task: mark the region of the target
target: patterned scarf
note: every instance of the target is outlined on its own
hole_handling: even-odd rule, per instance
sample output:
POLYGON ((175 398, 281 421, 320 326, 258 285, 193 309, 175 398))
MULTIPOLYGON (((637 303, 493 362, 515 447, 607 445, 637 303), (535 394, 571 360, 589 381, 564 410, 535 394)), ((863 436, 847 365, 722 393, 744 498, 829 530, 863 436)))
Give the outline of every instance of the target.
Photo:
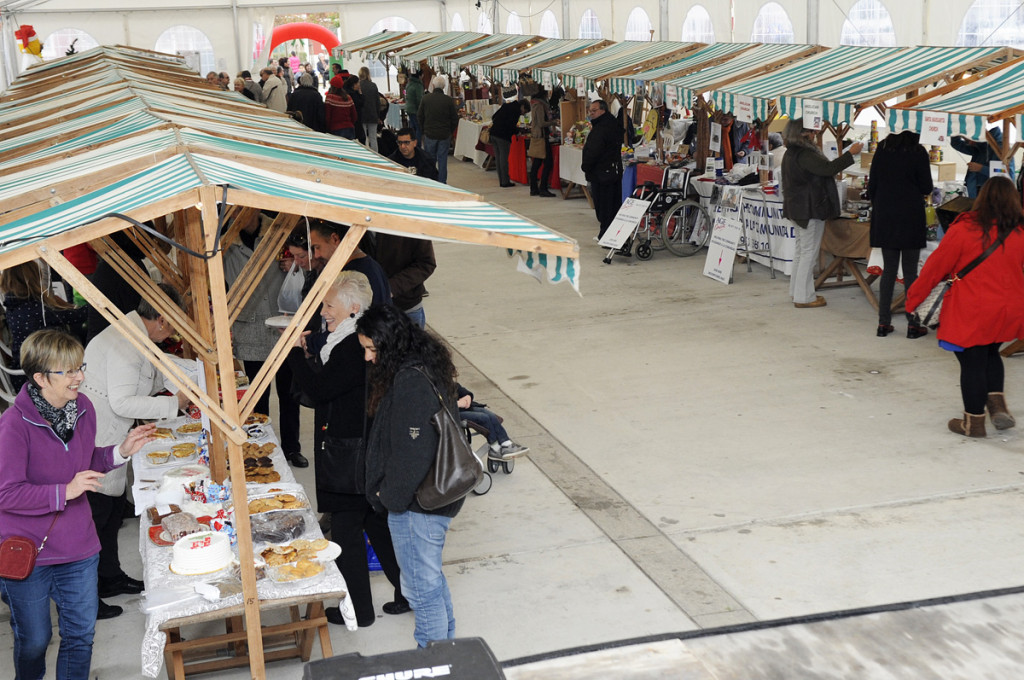
POLYGON ((57 408, 48 402, 40 393, 39 389, 28 383, 27 390, 29 395, 40 414, 50 425, 59 438, 66 444, 74 436, 74 428, 77 418, 77 400, 69 400, 63 408, 57 408))

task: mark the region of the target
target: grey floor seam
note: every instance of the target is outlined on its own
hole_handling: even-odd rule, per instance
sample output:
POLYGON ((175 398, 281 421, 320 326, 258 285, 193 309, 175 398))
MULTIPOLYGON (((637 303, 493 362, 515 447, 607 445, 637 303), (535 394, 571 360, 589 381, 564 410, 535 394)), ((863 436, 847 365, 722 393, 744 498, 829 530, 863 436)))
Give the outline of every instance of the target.
POLYGON ((668 537, 603 480, 577 455, 569 449, 456 349, 451 347, 456 363, 470 367, 481 377, 475 381, 474 388, 485 382, 488 394, 498 393, 510 401, 534 427, 551 445, 554 455, 532 455, 529 460, 568 498, 671 600, 700 628, 755 621, 756 617, 744 607, 668 537))

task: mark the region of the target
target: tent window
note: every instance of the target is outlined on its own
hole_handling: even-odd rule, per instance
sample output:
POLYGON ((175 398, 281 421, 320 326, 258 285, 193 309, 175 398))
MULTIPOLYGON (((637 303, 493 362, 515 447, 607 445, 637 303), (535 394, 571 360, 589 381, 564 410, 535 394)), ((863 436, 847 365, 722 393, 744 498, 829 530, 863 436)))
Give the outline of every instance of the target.
POLYGON ((253 22, 253 56, 252 60, 253 64, 258 64, 261 60, 260 56, 266 46, 266 41, 264 28, 262 24, 258 22, 253 22))
POLYGON ((976 0, 967 11, 959 30, 956 41, 956 46, 1009 46, 1024 49, 1024 13, 1021 9, 1019 0, 976 0))
POLYGON ((598 17, 593 10, 587 9, 582 16, 578 32, 578 38, 583 39, 599 39, 603 38, 598 17))
POLYGON ((523 30, 522 23, 517 13, 513 11, 509 15, 507 20, 505 33, 513 35, 523 35, 523 30))
POLYGON ((98 42, 90 35, 84 31, 73 28, 66 28, 55 31, 44 41, 41 55, 44 60, 54 59, 66 56, 68 50, 74 42, 75 53, 79 53, 92 48, 98 47, 98 42))
POLYGON ((887 47, 896 45, 895 32, 891 18, 884 4, 879 0, 859 0, 850 10, 847 20, 843 23, 840 40, 841 45, 873 46, 887 47))
POLYGON ((451 26, 450 30, 454 32, 464 32, 465 30, 464 23, 462 17, 457 11, 453 16, 451 22, 451 26))
POLYGON ((646 12, 641 7, 635 7, 628 16, 624 39, 628 41, 642 41, 646 42, 651 40, 651 36, 652 24, 646 12))
MULTIPOLYGON (((416 28, 412 23, 403 17, 392 16, 380 20, 372 26, 367 35, 373 35, 381 32, 385 30, 399 32, 415 32, 416 28)), ((385 67, 381 61, 375 59, 366 64, 370 71, 371 78, 382 78, 386 77, 385 67)), ((397 69, 392 65, 390 69, 392 75, 397 75, 397 69)))
POLYGON ((542 16, 539 31, 539 35, 546 38, 560 38, 560 32, 558 23, 553 12, 547 9, 542 16))
POLYGON ((684 42, 699 42, 711 44, 715 42, 713 23, 709 14, 703 6, 699 5, 695 5, 688 13, 683 24, 681 40, 684 42))
POLYGON ((477 32, 487 34, 493 34, 493 28, 491 20, 485 13, 481 11, 478 16, 477 32))
POLYGON ((210 71, 216 70, 214 54, 212 44, 205 34, 198 29, 185 25, 178 25, 167 29, 158 38, 154 47, 155 51, 172 54, 180 54, 185 57, 187 63, 194 68, 198 66, 198 72, 204 74, 210 71))
POLYGON ((793 26, 785 10, 778 3, 770 2, 763 5, 754 22, 751 38, 751 42, 774 43, 794 43, 794 33, 793 26))

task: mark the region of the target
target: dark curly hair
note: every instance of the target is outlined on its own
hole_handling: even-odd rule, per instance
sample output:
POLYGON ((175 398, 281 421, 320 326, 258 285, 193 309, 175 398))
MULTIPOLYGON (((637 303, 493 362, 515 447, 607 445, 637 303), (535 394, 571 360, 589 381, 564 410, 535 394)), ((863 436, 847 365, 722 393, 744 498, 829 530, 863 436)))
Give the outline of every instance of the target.
POLYGON ((369 398, 367 404, 368 414, 374 415, 384 395, 391 389, 396 374, 403 365, 411 361, 420 364, 435 386, 444 396, 454 402, 457 392, 456 383, 457 371, 453 364, 450 350, 442 340, 413 323, 405 313, 393 305, 384 305, 369 308, 356 322, 356 332, 370 339, 376 349, 376 363, 372 365, 369 375, 369 398))
POLYGON ((987 247, 990 242, 991 226, 996 226, 995 238, 1005 238, 1014 230, 1024 226, 1024 211, 1021 204, 1021 197, 1012 181, 1004 176, 996 176, 987 180, 982 186, 973 204, 973 209, 983 229, 982 238, 983 245, 987 247))

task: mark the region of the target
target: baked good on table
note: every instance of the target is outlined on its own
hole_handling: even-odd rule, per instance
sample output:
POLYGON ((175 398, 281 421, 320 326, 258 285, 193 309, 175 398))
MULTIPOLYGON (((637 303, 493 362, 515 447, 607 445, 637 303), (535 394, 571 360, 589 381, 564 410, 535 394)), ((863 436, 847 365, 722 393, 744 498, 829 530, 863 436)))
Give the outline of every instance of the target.
POLYGON ((202 429, 202 422, 188 422, 176 428, 176 432, 180 434, 194 434, 200 432, 202 429))
POLYGON ((184 512, 178 512, 164 517, 161 521, 161 525, 166 532, 170 540, 177 540, 185 536, 200 532, 204 529, 192 514, 184 512))
POLYGON ((172 446, 172 453, 175 458, 186 458, 194 454, 197 449, 196 445, 192 443, 183 443, 172 446))
POLYGON ((294 511, 252 515, 250 519, 253 539, 255 543, 285 543, 300 536, 305 532, 306 524, 303 513, 294 511))
POLYGON ((314 576, 323 572, 324 568, 323 564, 303 559, 293 564, 286 564, 277 568, 275 580, 284 582, 298 580, 308 578, 314 576))
POLYGON ((210 531, 205 531, 184 537, 176 542, 174 546, 170 568, 174 573, 184 575, 192 575, 216 572, 224 568, 230 564, 233 558, 230 546, 230 540, 227 534, 210 531))
POLYGON ((269 422, 269 416, 265 414, 259 413, 253 413, 247 417, 243 424, 248 425, 256 424, 263 425, 269 422))
POLYGON ((173 439, 174 435, 171 429, 166 427, 156 427, 151 436, 158 439, 173 439))

